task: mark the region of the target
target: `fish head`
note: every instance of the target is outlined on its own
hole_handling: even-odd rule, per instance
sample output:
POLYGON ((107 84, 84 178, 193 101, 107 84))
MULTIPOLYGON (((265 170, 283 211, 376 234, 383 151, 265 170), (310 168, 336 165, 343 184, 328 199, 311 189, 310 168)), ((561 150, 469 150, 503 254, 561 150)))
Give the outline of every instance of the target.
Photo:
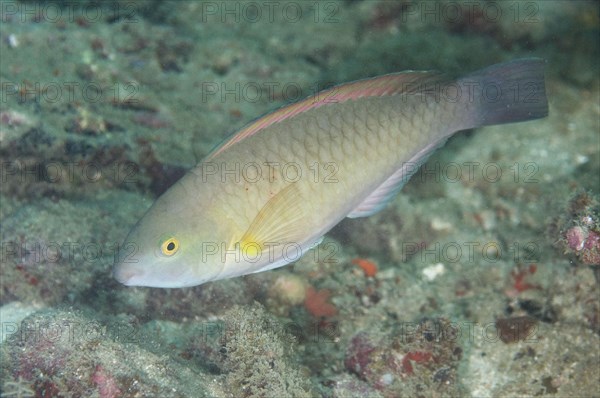
POLYGON ((113 275, 118 281, 128 286, 139 286, 173 288, 193 286, 217 279, 224 266, 221 256, 217 255, 215 247, 224 228, 222 223, 218 222, 208 209, 194 209, 188 206, 182 206, 181 187, 174 187, 157 200, 154 204, 133 228, 115 256, 113 275))

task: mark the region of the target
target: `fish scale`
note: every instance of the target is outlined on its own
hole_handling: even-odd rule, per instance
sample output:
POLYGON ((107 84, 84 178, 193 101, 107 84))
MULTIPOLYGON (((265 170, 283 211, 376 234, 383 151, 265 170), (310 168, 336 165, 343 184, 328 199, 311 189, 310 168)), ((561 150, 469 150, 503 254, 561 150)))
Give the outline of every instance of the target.
POLYGON ((334 87, 305 100, 282 108, 252 122, 223 143, 158 199, 128 235, 126 241, 134 245, 136 252, 118 255, 113 275, 124 284, 160 287, 183 287, 273 269, 294 261, 321 241, 323 235, 345 217, 363 217, 381 211, 422 163, 456 131, 486 125, 524 121, 544 117, 547 113, 542 59, 521 59, 489 67, 457 80, 443 82, 437 73, 411 72, 387 75, 334 87), (493 85, 501 95, 493 99, 484 95, 486 86, 493 85), (514 86, 526 94, 522 97, 514 96, 514 86), (300 171, 299 179, 285 170, 300 171), (261 179, 247 172, 260 170, 261 179), (453 90, 462 96, 444 97, 453 90), (289 248, 297 250, 296 255, 290 256, 289 248))

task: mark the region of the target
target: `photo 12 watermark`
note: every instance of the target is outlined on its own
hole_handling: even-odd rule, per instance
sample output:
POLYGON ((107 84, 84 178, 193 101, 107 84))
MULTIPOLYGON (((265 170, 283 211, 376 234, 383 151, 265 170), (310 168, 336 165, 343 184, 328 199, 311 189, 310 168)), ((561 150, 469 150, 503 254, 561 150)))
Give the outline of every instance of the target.
POLYGON ((402 23, 406 23, 410 20, 417 20, 423 23, 436 23, 469 25, 480 24, 495 24, 503 20, 515 23, 532 24, 541 22, 539 2, 533 1, 493 1, 475 0, 453 1, 409 1, 404 3, 399 12, 399 19, 402 23))
POLYGON ((82 263, 86 264, 112 261, 117 258, 122 248, 121 242, 108 242, 104 243, 94 242, 70 241, 47 241, 36 239, 27 239, 27 237, 22 237, 17 241, 4 241, 0 243, 0 261, 4 263, 12 262, 23 268, 33 268, 41 266, 50 266, 64 264, 82 263))
POLYGON ((46 104, 65 103, 69 104, 94 103, 109 103, 115 105, 125 104, 131 106, 139 103, 139 97, 140 85, 135 82, 125 82, 110 84, 88 81, 84 82, 72 81, 43 81, 9 82, 5 81, 0 84, 0 100, 2 104, 11 101, 15 101, 19 103, 32 102, 46 104))
POLYGON ((92 161, 48 161, 31 163, 24 159, 16 159, 0 162, 0 180, 2 184, 13 183, 24 184, 42 182, 53 184, 97 183, 107 179, 117 184, 135 184, 139 182, 139 167, 135 162, 129 161, 117 162, 105 164, 92 161))
POLYGON ((143 340, 139 328, 130 323, 120 322, 101 323, 97 321, 81 322, 67 319, 59 321, 44 321, 33 319, 27 319, 20 322, 2 322, 0 326, 0 342, 9 338, 16 339, 20 344, 40 346, 57 345, 75 345, 99 341, 117 341, 121 343, 138 343, 143 340))
POLYGON ((273 183, 276 181, 288 183, 295 183, 304 180, 314 183, 323 183, 330 184, 339 182, 338 177, 339 167, 336 162, 323 162, 315 161, 307 165, 294 161, 286 161, 278 162, 274 161, 260 162, 222 162, 204 161, 199 164, 194 171, 201 183, 205 184, 210 182, 223 183, 233 183, 238 184, 242 182, 249 184, 255 184, 261 182, 273 183))
POLYGON ((437 263, 450 264, 458 263, 465 264, 495 264, 500 261, 504 261, 517 263, 536 263, 540 261, 541 255, 541 248, 539 244, 533 241, 523 242, 516 241, 506 244, 502 244, 497 241, 470 241, 430 242, 426 244, 422 242, 410 241, 402 241, 400 251, 401 257, 406 259, 411 258, 415 258, 417 262, 424 264, 439 264, 437 263))
POLYGON ((126 23, 138 23, 140 20, 139 10, 140 6, 138 2, 130 1, 117 1, 111 0, 99 2, 87 2, 66 0, 58 2, 34 1, 0 1, 0 14, 3 21, 12 21, 22 23, 32 22, 41 23, 76 23, 83 26, 87 26, 91 24, 120 20, 126 23))
POLYGON ((340 12, 340 2, 328 1, 201 1, 200 17, 201 23, 279 23, 283 22, 291 24, 302 23, 311 23, 334 24, 341 23, 340 12))

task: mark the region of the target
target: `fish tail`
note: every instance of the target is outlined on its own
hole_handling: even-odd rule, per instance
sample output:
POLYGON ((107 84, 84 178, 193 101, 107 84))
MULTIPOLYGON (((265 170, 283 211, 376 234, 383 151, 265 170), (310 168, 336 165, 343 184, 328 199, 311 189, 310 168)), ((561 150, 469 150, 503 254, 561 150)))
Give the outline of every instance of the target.
POLYGON ((524 58, 494 65, 472 73, 462 78, 457 81, 464 95, 460 98, 466 105, 466 116, 461 122, 461 129, 472 128, 482 126, 518 122, 541 118, 548 115, 548 105, 545 90, 544 68, 545 60, 538 58, 524 58))

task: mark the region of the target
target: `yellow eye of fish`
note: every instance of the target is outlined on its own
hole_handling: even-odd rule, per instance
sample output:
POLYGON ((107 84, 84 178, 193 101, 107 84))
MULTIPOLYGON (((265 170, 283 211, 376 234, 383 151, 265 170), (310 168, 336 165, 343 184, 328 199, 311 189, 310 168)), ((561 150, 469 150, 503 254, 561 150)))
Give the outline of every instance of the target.
POLYGON ((180 245, 178 239, 177 239, 173 237, 164 241, 161 245, 161 253, 167 256, 170 256, 174 254, 178 251, 180 245))

